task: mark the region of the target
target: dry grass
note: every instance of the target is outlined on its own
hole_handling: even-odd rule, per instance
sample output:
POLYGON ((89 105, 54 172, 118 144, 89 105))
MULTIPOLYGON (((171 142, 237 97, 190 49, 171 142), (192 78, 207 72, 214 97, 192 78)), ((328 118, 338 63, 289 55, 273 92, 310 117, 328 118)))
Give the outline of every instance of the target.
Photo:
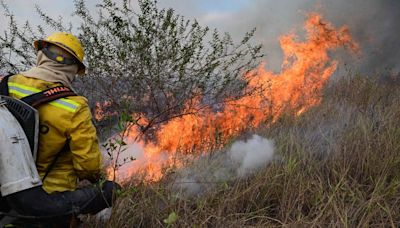
POLYGON ((171 186, 171 176, 167 176, 162 182, 149 185, 140 185, 130 188, 119 197, 108 224, 101 224, 92 218, 86 222, 92 225, 112 227, 271 227, 279 226, 299 227, 400 227, 400 86, 399 79, 387 80, 368 79, 364 77, 354 77, 350 79, 342 79, 327 87, 322 104, 295 118, 289 116, 283 117, 268 129, 263 129, 261 133, 265 136, 274 140, 276 144, 276 152, 280 158, 252 176, 232 181, 217 183, 200 197, 182 197, 171 186), (168 224, 163 221, 173 212, 177 215, 176 221, 168 224))

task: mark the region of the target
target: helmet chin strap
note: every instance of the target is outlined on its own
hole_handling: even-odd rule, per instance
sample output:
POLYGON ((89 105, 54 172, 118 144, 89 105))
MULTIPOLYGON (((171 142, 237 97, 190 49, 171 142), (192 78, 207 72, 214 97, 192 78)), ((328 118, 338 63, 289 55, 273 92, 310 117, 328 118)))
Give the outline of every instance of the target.
POLYGON ((70 65, 79 64, 77 60, 74 58, 65 57, 65 56, 57 54, 49 50, 48 46, 46 46, 41 49, 41 50, 48 58, 61 64, 70 65))

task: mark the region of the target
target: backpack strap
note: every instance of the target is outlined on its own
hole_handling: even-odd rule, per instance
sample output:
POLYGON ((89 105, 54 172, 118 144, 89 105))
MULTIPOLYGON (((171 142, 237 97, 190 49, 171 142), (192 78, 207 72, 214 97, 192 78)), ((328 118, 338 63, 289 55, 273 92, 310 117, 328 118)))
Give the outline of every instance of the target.
POLYGON ((5 76, 0 76, 0 95, 9 96, 8 80, 10 76, 11 76, 13 75, 9 75, 5 76))
MULTIPOLYGON (((41 105, 42 104, 47 103, 53 101, 57 99, 64 98, 70 96, 77 96, 75 92, 74 92, 69 88, 65 86, 56 86, 58 87, 53 87, 34 94, 32 94, 21 99, 21 100, 35 108, 41 105)), ((9 95, 8 80, 11 75, 9 75, 2 77, 0 75, 0 95, 10 96, 9 95)))
POLYGON ((34 94, 25 97, 21 99, 21 100, 30 105, 33 107, 37 107, 41 105, 42 104, 47 103, 53 101, 57 99, 64 98, 70 96, 77 96, 75 92, 73 92, 70 88, 63 86, 58 86, 56 87, 50 88, 34 94))
POLYGON ((52 164, 51 162, 47 168, 46 172, 42 179, 43 184, 44 182, 44 181, 50 172, 53 168, 55 164, 60 156, 62 154, 69 150, 69 140, 67 140, 63 147, 56 155, 56 156, 52 162, 52 164))

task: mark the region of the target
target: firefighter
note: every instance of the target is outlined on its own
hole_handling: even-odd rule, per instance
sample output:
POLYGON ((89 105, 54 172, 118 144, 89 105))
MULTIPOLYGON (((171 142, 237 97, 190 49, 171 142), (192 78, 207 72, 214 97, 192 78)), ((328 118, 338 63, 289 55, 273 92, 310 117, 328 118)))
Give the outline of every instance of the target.
MULTIPOLYGON (((22 216, 43 219, 57 223, 66 223, 72 217, 79 214, 96 213, 112 204, 113 193, 119 186, 113 182, 107 181, 99 181, 102 163, 102 159, 95 128, 92 122, 92 116, 86 99, 81 96, 71 96, 53 101, 42 105, 37 108, 39 113, 40 121, 40 132, 38 152, 36 166, 39 174, 43 181, 43 185, 5 196, 9 206, 22 216), (78 188, 79 181, 88 181, 93 184, 84 187, 78 188)), ((35 41, 34 46, 37 52, 37 65, 29 70, 12 76, 8 79, 9 95, 18 99, 46 89, 62 85, 71 88, 76 75, 85 75, 84 53, 81 43, 74 35, 64 32, 56 32, 45 39, 35 41)))

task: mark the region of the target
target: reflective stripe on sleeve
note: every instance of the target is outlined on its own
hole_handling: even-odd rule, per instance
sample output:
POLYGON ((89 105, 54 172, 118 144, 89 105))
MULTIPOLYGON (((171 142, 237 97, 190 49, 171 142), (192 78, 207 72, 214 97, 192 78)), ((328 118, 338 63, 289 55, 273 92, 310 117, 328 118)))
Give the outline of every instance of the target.
MULTIPOLYGON (((18 83, 8 82, 9 89, 9 93, 14 94, 19 98, 22 98, 41 91, 40 89, 19 84, 18 83)), ((76 112, 77 108, 78 110, 79 104, 76 102, 68 99, 62 98, 50 102, 47 104, 72 112, 76 112)))

